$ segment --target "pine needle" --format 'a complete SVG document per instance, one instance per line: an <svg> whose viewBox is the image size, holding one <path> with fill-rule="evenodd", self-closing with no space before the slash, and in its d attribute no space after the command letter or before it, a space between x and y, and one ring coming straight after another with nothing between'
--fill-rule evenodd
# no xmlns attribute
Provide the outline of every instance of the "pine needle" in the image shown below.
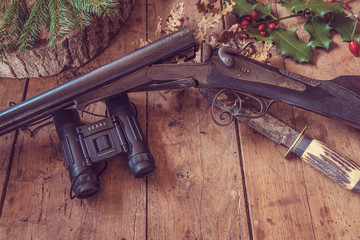
<svg viewBox="0 0 360 240"><path fill-rule="evenodd" d="M111 13L113 8L118 4L118 1L114 0L89 0L85 1L81 0L71 0L73 1L69 1L72 6L79 11L83 11L91 14L95 14L99 16L103 15L107 15Z"/></svg>
<svg viewBox="0 0 360 240"><path fill-rule="evenodd" d="M73 9L72 14L73 12L73 16L72 27L74 29L79 29L83 30L91 23L92 17L89 13L82 11L76 10L78 9Z"/></svg>
<svg viewBox="0 0 360 240"><path fill-rule="evenodd" d="M32 8L31 12L29 17L25 23L22 29L18 44L18 52L20 53L25 51L26 49L34 47L39 36L41 28L41 26L46 25L46 24L49 20L49 14L48 9L47 0L37 0Z"/></svg>
<svg viewBox="0 0 360 240"><path fill-rule="evenodd" d="M69 13L70 9L68 8L63 0L49 0L49 6L48 4L51 22L50 20L50 28L48 40L49 40L49 45L53 47L54 47L58 44L58 40L65 34L70 32L72 30L70 26L71 25L69 20L70 18L70 14Z"/></svg>
<svg viewBox="0 0 360 240"><path fill-rule="evenodd" d="M14 2L6 6L6 10L3 15L1 20L0 29L0 56L1 62L5 56L16 48L18 40L22 26L27 18L29 14L29 6L23 1L14 1Z"/></svg>
<svg viewBox="0 0 360 240"><path fill-rule="evenodd" d="M93 15L104 16L114 14L119 1L117 0L35 0L32 8L28 5L27 0L0 0L0 60L3 60L8 54L16 49L21 53L35 46L38 40L42 28L45 27L49 32L48 41L50 46L55 47L64 35L76 29L83 29L92 23Z"/></svg>

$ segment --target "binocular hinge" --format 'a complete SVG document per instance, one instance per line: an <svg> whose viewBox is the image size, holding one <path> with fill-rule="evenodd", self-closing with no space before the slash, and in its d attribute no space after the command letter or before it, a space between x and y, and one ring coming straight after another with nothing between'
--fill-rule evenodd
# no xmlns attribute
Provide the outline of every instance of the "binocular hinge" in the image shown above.
<svg viewBox="0 0 360 240"><path fill-rule="evenodd" d="M78 128L80 127L76 128L76 129L78 136L78 140L80 144L81 149L84 157L84 161L82 163L83 166L90 166L92 165L90 156L87 149L84 139L81 129L82 128Z"/></svg>
<svg viewBox="0 0 360 240"><path fill-rule="evenodd" d="M119 121L116 116L112 116L111 118L116 130L116 132L118 136L120 143L122 149L124 153L129 153L130 151L130 147L123 131Z"/></svg>

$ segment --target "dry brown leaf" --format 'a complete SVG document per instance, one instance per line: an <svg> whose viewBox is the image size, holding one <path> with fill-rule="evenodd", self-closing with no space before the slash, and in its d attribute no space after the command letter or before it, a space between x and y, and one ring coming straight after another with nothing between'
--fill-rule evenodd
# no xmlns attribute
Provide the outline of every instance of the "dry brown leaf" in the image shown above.
<svg viewBox="0 0 360 240"><path fill-rule="evenodd" d="M235 0L234 2L233 0L230 5L228 2L225 2L225 8L221 11L221 15L227 15L225 14L229 13L233 12L234 7L236 4Z"/></svg>
<svg viewBox="0 0 360 240"><path fill-rule="evenodd" d="M210 38L211 37L207 38L208 37L208 33L210 29L214 29L216 26L216 24L220 24L221 22L221 17L223 17L219 14L207 14L203 16L197 26L197 30L198 32L195 38L197 41L202 42L208 42Z"/></svg>
<svg viewBox="0 0 360 240"><path fill-rule="evenodd" d="M157 20L158 23L156 28L155 35L160 35L162 32L162 19L159 15L158 17L158 22Z"/></svg>
<svg viewBox="0 0 360 240"><path fill-rule="evenodd" d="M268 60L269 56L270 48L274 45L265 42L260 49L257 49L257 50L253 57L249 57L251 58L258 61L266 63L265 62Z"/></svg>
<svg viewBox="0 0 360 240"><path fill-rule="evenodd" d="M213 32L211 32L212 29L216 29L221 23L222 21L222 17L226 15L227 13L232 12L235 5L235 2L231 2L231 5L227 2L225 2L225 7L222 11L221 8L217 8L221 10L216 10L212 9L208 13L204 15L198 24L195 39L200 42L205 42L211 46L215 46L217 43ZM207 7L210 2L211 1L206 0L200 0L200 2L203 2Z"/></svg>
<svg viewBox="0 0 360 240"><path fill-rule="evenodd" d="M167 17L166 26L164 32L167 34L169 34L178 30L178 29L182 27L184 20L184 2L180 2L182 3L177 4L175 8L176 9L172 9L168 18Z"/></svg>

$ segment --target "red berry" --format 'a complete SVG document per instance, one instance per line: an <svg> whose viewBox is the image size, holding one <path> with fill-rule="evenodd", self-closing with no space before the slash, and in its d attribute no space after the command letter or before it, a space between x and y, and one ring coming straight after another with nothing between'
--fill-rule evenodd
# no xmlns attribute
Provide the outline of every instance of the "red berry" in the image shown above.
<svg viewBox="0 0 360 240"><path fill-rule="evenodd" d="M263 30L265 31L260 31L260 35L265 36L267 35L267 31Z"/></svg>
<svg viewBox="0 0 360 240"><path fill-rule="evenodd" d="M345 2L342 4L346 7L348 7L348 3L346 2Z"/></svg>
<svg viewBox="0 0 360 240"><path fill-rule="evenodd" d="M245 20L250 21L252 20L251 16L245 16Z"/></svg>
<svg viewBox="0 0 360 240"><path fill-rule="evenodd" d="M251 17L254 21L256 19L258 15L257 12L256 13L255 11L251 13Z"/></svg>
<svg viewBox="0 0 360 240"><path fill-rule="evenodd" d="M241 26L244 27L248 26L249 24L250 23L246 20L244 20L241 22Z"/></svg>
<svg viewBox="0 0 360 240"><path fill-rule="evenodd" d="M328 0L329 3L331 3L335 2L335 0Z"/></svg>
<svg viewBox="0 0 360 240"><path fill-rule="evenodd" d="M267 26L271 29L274 29L276 27L275 23L271 23Z"/></svg>
<svg viewBox="0 0 360 240"><path fill-rule="evenodd" d="M267 27L263 24L262 24L258 26L259 31L261 31L265 30L265 27Z"/></svg>
<svg viewBox="0 0 360 240"><path fill-rule="evenodd" d="M353 41L350 42L349 46L349 50L353 55L357 57L359 53L359 43L353 40Z"/></svg>

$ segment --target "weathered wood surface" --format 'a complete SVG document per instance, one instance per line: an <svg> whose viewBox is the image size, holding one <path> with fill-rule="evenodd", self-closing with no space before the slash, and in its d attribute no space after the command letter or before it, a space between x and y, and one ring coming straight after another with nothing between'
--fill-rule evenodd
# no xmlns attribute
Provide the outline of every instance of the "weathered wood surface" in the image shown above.
<svg viewBox="0 0 360 240"><path fill-rule="evenodd" d="M18 136L13 133L0 138L0 183L2 187L2 213L0 217L0 239L230 239L356 239L360 238L358 218L360 196L342 188L297 158L286 161L283 157L286 149L273 143L242 124L235 123L227 127L219 127L212 122L210 115L210 105L195 89L178 92L155 92L130 94L131 99L137 106L140 120L156 162L157 168L155 174L145 179L134 179L127 169L125 158L121 156L109 162L108 170L100 177L102 194L87 200L70 200L68 173L64 167L58 139L53 125L43 128L33 139L25 132L19 131ZM88 71L132 51L143 40L155 40L163 35L156 33L159 17L166 19L172 9L183 1L142 0L137 2L136 8L120 35L104 53L79 71ZM324 142L358 162L360 137L358 131L333 120L283 104L276 104L272 110L273 114L300 131L307 124L309 135ZM359 61L348 53L346 43L342 43L337 36L333 36L335 43L329 53L316 51L316 65L298 64L279 58L272 61L273 65L311 77L329 79L345 74L359 74ZM17 102L22 99L26 81L0 79L0 107L5 108L9 101ZM72 78L72 72L66 72L56 77L36 79L30 79L26 94L26 99ZM197 12L194 0L184 0L185 25L193 29L201 17ZM104 109L101 103L91 106L91 111L102 113ZM354 9L360 9L360 3L350 2ZM94 117L84 116L84 121L91 121ZM11 168L8 175L9 163Z"/></svg>
<svg viewBox="0 0 360 240"><path fill-rule="evenodd" d="M135 4L135 0L119 0L118 9L119 14L105 17L95 17L92 24L83 31L78 30L65 35L59 42L57 48L50 47L46 41L47 35L43 36L34 48L22 54L15 52L10 53L4 61L0 63L0 77L17 78L24 78L53 76L67 69L75 67L80 67L96 57L100 53L104 50L117 35L127 19L130 15Z"/></svg>
<svg viewBox="0 0 360 240"><path fill-rule="evenodd" d="M39 131L33 139L25 132L20 132L12 160L12 167L7 188L5 200L0 222L0 238L23 239L123 239L144 239L146 235L146 180L133 178L127 168L124 157L119 157L110 162L107 171L101 178L102 197L84 201L71 201L69 197L69 182L67 170L65 171L58 139L54 126L52 125ZM133 15L117 40L112 43L111 49L103 53L81 71L88 71L113 60L126 53L134 50L130 43L136 39L145 38L145 4L138 4L138 15ZM56 77L36 79L30 80L26 97L31 97L72 78L72 72L66 72ZM132 100L138 105L139 117L145 129L146 104L142 93L133 95ZM98 104L88 109L93 112L104 113L104 107ZM11 145L7 147L3 144L0 150L11 149ZM91 117L86 116L83 120L87 122L91 121ZM4 157L4 166L9 159ZM12 100L11 92L8 96ZM1 102L6 103L7 98Z"/></svg>
<svg viewBox="0 0 360 240"><path fill-rule="evenodd" d="M13 159L14 145L17 140L18 132L13 132L4 136L0 137L0 145L1 145L0 149L2 156L0 162L0 186L2 186L2 189L6 189L8 171L10 171L11 167L9 159ZM21 102L24 96L26 81L15 80L11 79L1 79L0 88L0 99L1 103L0 105L0 109L4 109L9 107L10 102ZM0 199L0 213L1 215L2 204L4 200L5 194L3 190Z"/></svg>

